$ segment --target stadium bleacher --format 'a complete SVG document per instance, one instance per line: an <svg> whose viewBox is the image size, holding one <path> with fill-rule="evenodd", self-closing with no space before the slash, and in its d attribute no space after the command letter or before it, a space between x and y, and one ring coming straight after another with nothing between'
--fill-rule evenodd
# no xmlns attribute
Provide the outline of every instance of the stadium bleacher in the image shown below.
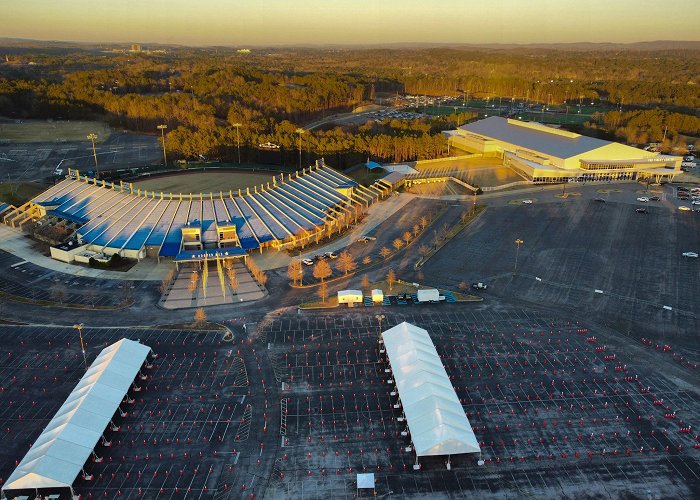
<svg viewBox="0 0 700 500"><path fill-rule="evenodd" d="M63 218L82 225L77 231L80 242L101 248L95 249L109 253L126 251L141 252L147 247L157 249L159 256L174 257L181 251L183 226L200 227L202 244L207 247L217 243L218 235L217 226L235 226L239 246L246 250L258 249L269 244L283 244L304 232L310 232L333 221L339 216L350 212L350 204L363 202L370 197L362 192L349 198L346 188L356 186L353 180L319 162L315 166L291 176L278 176L271 185L237 195L231 192L173 196L166 193L143 192L125 184L113 184L73 174L31 200L46 213L56 217Z"/></svg>

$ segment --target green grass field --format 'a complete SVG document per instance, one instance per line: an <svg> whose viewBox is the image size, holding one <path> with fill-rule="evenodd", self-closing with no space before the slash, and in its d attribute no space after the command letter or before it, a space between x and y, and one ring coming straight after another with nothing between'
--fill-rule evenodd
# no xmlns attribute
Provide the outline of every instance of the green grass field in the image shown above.
<svg viewBox="0 0 700 500"><path fill-rule="evenodd" d="M0 122L0 142L24 143L66 141L87 141L87 135L91 133L97 134L98 138L96 142L102 142L108 138L111 132L109 126L101 122L81 121L20 120L13 122Z"/></svg>
<svg viewBox="0 0 700 500"><path fill-rule="evenodd" d="M209 172L186 172L142 180L134 183L137 188L152 191L161 191L167 193L200 193L236 191L240 189L245 190L246 187L250 187L252 192L253 186L263 184L272 183L273 173L222 171L213 171Z"/></svg>

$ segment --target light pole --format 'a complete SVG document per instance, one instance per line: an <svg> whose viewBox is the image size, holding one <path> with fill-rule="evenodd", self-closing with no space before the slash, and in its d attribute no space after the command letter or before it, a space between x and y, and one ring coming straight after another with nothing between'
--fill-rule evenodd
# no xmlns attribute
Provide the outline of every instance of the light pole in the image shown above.
<svg viewBox="0 0 700 500"><path fill-rule="evenodd" d="M82 335L83 323L79 323L81 324L77 324L73 325L74 329L78 330L79 334L81 349L84 361L84 365L87 372L87 370L86 355Z"/></svg>
<svg viewBox="0 0 700 500"><path fill-rule="evenodd" d="M301 128L297 128L295 132L299 134L299 170L303 169L302 168L302 135L305 131Z"/></svg>
<svg viewBox="0 0 700 500"><path fill-rule="evenodd" d="M517 239L515 240L516 248L516 255L514 269L513 274L515 274L517 270L517 265L520 245L524 243L525 242L521 239Z"/></svg>
<svg viewBox="0 0 700 500"><path fill-rule="evenodd" d="M379 324L379 332L381 336L382 330L382 322L385 318L386 320L386 316L382 314L379 314L374 317L378 320Z"/></svg>
<svg viewBox="0 0 700 500"><path fill-rule="evenodd" d="M99 177L99 170L96 153L95 142L98 136L94 133L90 133L86 137L92 141L92 146L95 165L96 171L96 177Z"/></svg>
<svg viewBox="0 0 700 500"><path fill-rule="evenodd" d="M167 161L166 150L165 145L164 130L168 128L166 124L159 124L161 125L157 125L157 129L161 130L162 141L164 160L164 166L167 166Z"/></svg>
<svg viewBox="0 0 700 500"><path fill-rule="evenodd" d="M240 154L240 141L239 128L243 125L240 123L235 123L231 125L236 129L237 142L237 146L238 164L240 165L241 161Z"/></svg>

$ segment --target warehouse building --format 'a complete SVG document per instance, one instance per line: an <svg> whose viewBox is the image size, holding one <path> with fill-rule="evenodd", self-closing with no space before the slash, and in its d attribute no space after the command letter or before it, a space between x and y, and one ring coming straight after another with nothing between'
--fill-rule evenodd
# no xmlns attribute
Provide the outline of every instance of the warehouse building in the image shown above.
<svg viewBox="0 0 700 500"><path fill-rule="evenodd" d="M512 168L528 180L538 183L577 181L647 180L652 182L669 181L681 172L681 157L658 154L621 144L590 137L536 123L498 117L490 117L464 125L447 133L451 144L466 151L501 157L505 166Z"/></svg>

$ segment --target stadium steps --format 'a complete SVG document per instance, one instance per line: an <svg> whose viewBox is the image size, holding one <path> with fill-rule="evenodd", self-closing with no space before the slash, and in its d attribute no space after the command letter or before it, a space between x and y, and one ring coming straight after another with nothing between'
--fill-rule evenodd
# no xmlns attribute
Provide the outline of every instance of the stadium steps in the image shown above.
<svg viewBox="0 0 700 500"><path fill-rule="evenodd" d="M391 304L391 300L390 302L389 296L384 296L382 303L382 305L386 306L390 306Z"/></svg>
<svg viewBox="0 0 700 500"><path fill-rule="evenodd" d="M363 299L363 303L365 307L372 307L373 305L372 297L370 296L364 296Z"/></svg>

